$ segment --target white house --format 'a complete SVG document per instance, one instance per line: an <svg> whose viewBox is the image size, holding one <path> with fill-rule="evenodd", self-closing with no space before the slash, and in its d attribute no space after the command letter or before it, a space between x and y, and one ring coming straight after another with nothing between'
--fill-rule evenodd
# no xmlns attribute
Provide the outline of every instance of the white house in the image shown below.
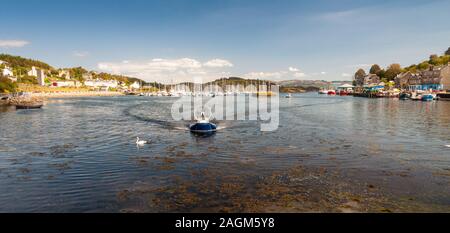
<svg viewBox="0 0 450 233"><path fill-rule="evenodd" d="M135 89L139 89L141 86L139 82L135 81L134 83L129 86L130 88Z"/></svg>
<svg viewBox="0 0 450 233"><path fill-rule="evenodd" d="M33 66L31 70L28 73L29 76L33 76L37 77L38 83L39 85L44 86L45 84L45 78L46 78L44 70L37 68Z"/></svg>
<svg viewBox="0 0 450 233"><path fill-rule="evenodd" d="M10 77L14 76L13 75L13 72L11 68L7 66L6 65L2 72L3 76Z"/></svg>
<svg viewBox="0 0 450 233"><path fill-rule="evenodd" d="M64 81L56 81L52 83L52 86L59 87L78 87L79 85L80 84L76 81L69 80L71 81L66 80Z"/></svg>
<svg viewBox="0 0 450 233"><path fill-rule="evenodd" d="M118 84L119 83L115 80L86 80L84 83L85 86L91 87L95 87L95 88L99 87L116 88L117 88Z"/></svg>

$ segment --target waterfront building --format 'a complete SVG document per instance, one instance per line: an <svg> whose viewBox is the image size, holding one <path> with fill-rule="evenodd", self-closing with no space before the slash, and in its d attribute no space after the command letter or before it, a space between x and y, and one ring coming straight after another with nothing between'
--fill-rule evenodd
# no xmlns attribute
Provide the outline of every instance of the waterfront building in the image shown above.
<svg viewBox="0 0 450 233"><path fill-rule="evenodd" d="M411 81L415 79L416 74L414 74L408 71L409 72L402 73L397 75L394 80L395 82L395 87L398 88L403 89L407 89Z"/></svg>
<svg viewBox="0 0 450 233"><path fill-rule="evenodd" d="M344 84L337 87L338 92L339 91L341 91L352 92L354 88L354 86L349 84Z"/></svg>
<svg viewBox="0 0 450 233"><path fill-rule="evenodd" d="M119 84L118 83L116 80L86 80L84 83L85 86L97 88L101 87L112 88L117 88Z"/></svg>
<svg viewBox="0 0 450 233"><path fill-rule="evenodd" d="M363 86L367 86L375 84L378 84L380 81L380 77L375 74L369 74L367 75L359 78L355 78L356 84L356 86L362 87Z"/></svg>
<svg viewBox="0 0 450 233"><path fill-rule="evenodd" d="M37 79L39 85L44 86L45 84L45 80L46 76L44 70L43 70L39 68L34 67L36 66L32 66L32 68L28 73L29 76L35 76Z"/></svg>
<svg viewBox="0 0 450 233"><path fill-rule="evenodd" d="M433 67L433 66L426 70L415 73L408 72L397 75L395 79L396 87L412 91L421 90L431 90L435 91L444 90L450 90L450 65L445 65L447 66Z"/></svg>
<svg viewBox="0 0 450 233"><path fill-rule="evenodd" d="M57 87L76 87L80 86L80 83L74 80L65 80L63 81L56 81L52 83L52 86Z"/></svg>

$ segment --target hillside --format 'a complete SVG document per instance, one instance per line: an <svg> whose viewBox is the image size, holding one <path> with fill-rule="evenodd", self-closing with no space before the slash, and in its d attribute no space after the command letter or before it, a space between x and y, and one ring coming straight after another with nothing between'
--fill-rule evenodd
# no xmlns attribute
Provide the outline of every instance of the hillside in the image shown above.
<svg viewBox="0 0 450 233"><path fill-rule="evenodd" d="M30 68L33 66L48 70L52 69L52 67L46 63L41 61L25 58L24 58L20 56L15 56L7 54L0 54L0 60L8 63L11 67L15 69L21 67L26 68Z"/></svg>
<svg viewBox="0 0 450 233"><path fill-rule="evenodd" d="M91 79L112 80L116 80L127 84L135 82L135 81L145 83L144 81L137 78L120 75L117 75L105 73L97 73L93 71L89 71L82 67L62 68L55 68L45 62L37 60L6 54L0 54L0 61L6 62L12 69L15 76L20 77L19 82L31 84L35 84L37 83L34 77L28 77L27 72L34 66L41 69L45 70L46 75L49 80L63 80L66 78L58 73L63 70L68 71L72 79L77 80L81 82L85 81L87 76Z"/></svg>

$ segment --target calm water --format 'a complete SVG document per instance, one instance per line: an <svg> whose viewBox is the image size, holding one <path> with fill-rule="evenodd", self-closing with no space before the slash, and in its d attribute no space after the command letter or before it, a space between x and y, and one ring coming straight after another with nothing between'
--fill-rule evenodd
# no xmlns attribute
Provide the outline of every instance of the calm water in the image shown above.
<svg viewBox="0 0 450 233"><path fill-rule="evenodd" d="M171 103L177 99L166 97L103 97L50 99L42 110L17 110L10 108L0 108L0 212L106 212L129 211L167 212L210 211L238 211L255 210L264 205L263 211L271 211L267 202L297 195L292 190L312 188L303 198L296 199L298 206L283 206L282 211L317 211L333 211L349 198L342 195L338 196L332 186L341 187L339 194L352 192L361 197L360 204L369 207L358 211L381 211L378 207L370 208L373 203L393 211L450 211L450 149L444 145L450 145L450 101L425 102L322 96L315 94L299 94L290 99L280 98L280 128L274 132L260 132L258 122L227 121L219 122L220 129L214 136L206 138L195 137L186 130L186 122L169 122ZM299 185L293 186L293 174L284 173L300 165L305 178L297 179ZM276 173L279 190L274 191L261 186ZM152 140L151 144L137 148L135 142L136 136ZM247 197L245 206L240 204L241 197ZM318 176L323 171L334 176ZM323 198L324 192L331 195Z"/></svg>

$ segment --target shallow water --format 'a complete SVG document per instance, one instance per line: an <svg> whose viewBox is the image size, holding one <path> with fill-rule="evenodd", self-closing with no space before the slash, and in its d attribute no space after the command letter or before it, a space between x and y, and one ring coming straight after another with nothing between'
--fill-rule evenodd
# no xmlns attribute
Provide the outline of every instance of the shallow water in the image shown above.
<svg viewBox="0 0 450 233"><path fill-rule="evenodd" d="M450 102L442 101L428 102L401 101L393 99L372 99L311 94L296 94L290 99L280 98L280 127L275 132L260 132L259 122L239 121L218 121L219 131L211 137L202 138L192 135L186 129L187 122L169 121L171 104L177 99L166 97L97 97L52 99L40 110L17 110L10 108L0 108L0 212L106 212L129 211L161 212L222 211L228 212L251 211L341 211L354 209L361 212L384 211L450 211L450 149L445 146L450 144ZM147 146L137 148L135 142L136 137L152 141ZM353 207L356 198L359 207ZM278 204L275 200L285 200Z"/></svg>

